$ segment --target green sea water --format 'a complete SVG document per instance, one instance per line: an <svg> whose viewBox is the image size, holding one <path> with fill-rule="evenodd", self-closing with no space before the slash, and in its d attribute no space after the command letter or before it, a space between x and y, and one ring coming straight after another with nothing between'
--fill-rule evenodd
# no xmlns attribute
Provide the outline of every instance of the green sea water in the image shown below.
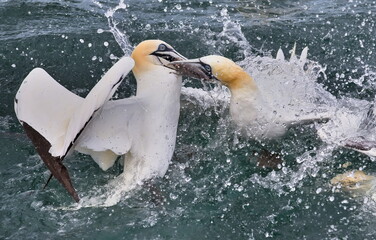
<svg viewBox="0 0 376 240"><path fill-rule="evenodd" d="M0 0L0 180L1 184L0 203L0 239L267 239L376 239L376 204L367 196L354 197L343 191L335 191L328 181L345 170L340 165L350 161L352 169L361 169L371 174L376 172L374 159L354 151L325 143L317 136L314 124L294 127L281 139L270 141L256 141L234 134L234 129L228 120L228 108L219 104L210 106L189 101L189 96L183 96L175 154L166 176L152 181L159 193L157 197L144 187L124 196L120 202L110 207L78 207L57 181L53 180L46 190L42 189L49 174L15 116L13 104L15 94L22 81L33 68L42 67L61 84L81 96L85 96L105 72L121 56L129 54L134 46L145 39L163 39L188 58L212 54L223 55L243 64L260 58L259 69L265 68L264 61L275 56L280 47L287 57L296 42L298 54L307 45L309 49L308 59L320 66L321 72L313 80L336 98L361 99L371 103L375 94L376 67L375 46L376 2L357 0L336 1L318 0L298 1L288 0L222 1L134 0L121 2L117 0L38 1ZM109 181L121 173L120 164L104 172L87 156L75 153L65 161L80 196L100 195ZM263 150L279 152L283 157L283 167L279 170L262 169L256 165L257 154ZM135 94L136 83L131 73L122 84L116 94L117 99ZM199 81L185 79L185 86L203 87ZM292 72L289 77L296 79L300 77Z"/></svg>

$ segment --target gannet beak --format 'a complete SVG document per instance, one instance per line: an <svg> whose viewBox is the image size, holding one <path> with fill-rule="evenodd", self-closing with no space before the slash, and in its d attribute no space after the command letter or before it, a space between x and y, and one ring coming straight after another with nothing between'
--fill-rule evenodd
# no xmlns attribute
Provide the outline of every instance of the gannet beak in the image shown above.
<svg viewBox="0 0 376 240"><path fill-rule="evenodd" d="M208 80L215 79L215 78L210 71L209 73L205 67L205 64L200 61L200 59L189 59L187 60L179 61L175 61L167 64L167 67L173 69L178 73L185 76L196 78L204 80Z"/></svg>

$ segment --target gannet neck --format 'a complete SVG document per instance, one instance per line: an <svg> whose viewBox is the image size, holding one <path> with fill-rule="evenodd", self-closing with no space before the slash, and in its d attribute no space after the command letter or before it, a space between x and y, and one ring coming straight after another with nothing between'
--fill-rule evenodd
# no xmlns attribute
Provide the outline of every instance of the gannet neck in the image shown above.
<svg viewBox="0 0 376 240"><path fill-rule="evenodd" d="M259 100L260 96L259 91L255 82L253 78L246 72L242 68L238 66L232 65L229 70L220 76L220 81L224 83L229 89L231 93L231 103L230 103L233 107L233 109L239 109L237 112L241 109L243 110L250 111L251 107L253 109L255 105L259 104Z"/></svg>
<svg viewBox="0 0 376 240"><path fill-rule="evenodd" d="M251 86L243 86L235 89L231 89L230 108L230 113L233 120L240 126L245 126L259 117L260 113L260 101L261 97L260 96L259 91Z"/></svg>
<svg viewBox="0 0 376 240"><path fill-rule="evenodd" d="M176 75L166 68L158 66L154 66L148 71L138 72L134 72L137 82L137 87L136 96L149 98L157 100L156 104L161 104L160 101L167 98L179 98L182 84L182 80L181 76Z"/></svg>
<svg viewBox="0 0 376 240"><path fill-rule="evenodd" d="M230 90L233 98L242 98L251 97L251 95L255 95L258 94L258 89L256 84L254 80L249 74L242 70L243 71L238 71L233 73L233 79L226 84L226 85Z"/></svg>

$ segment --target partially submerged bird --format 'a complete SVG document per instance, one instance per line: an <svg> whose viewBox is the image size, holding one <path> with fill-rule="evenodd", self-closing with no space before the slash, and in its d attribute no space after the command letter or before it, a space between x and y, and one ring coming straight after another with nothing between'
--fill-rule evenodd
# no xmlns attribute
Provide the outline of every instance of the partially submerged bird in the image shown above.
<svg viewBox="0 0 376 240"><path fill-rule="evenodd" d="M340 174L336 175L335 177L330 180L330 184L338 189L341 189L349 192L357 196L371 195L372 199L376 200L375 195L375 182L376 178L372 175L368 175L362 171L358 170L353 170Z"/></svg>
<svg viewBox="0 0 376 240"><path fill-rule="evenodd" d="M320 112L314 107L308 111L300 108L299 101L302 99L294 99L295 96L289 95L291 89L282 89L286 91L279 95L285 99L278 99L278 96L268 93L273 92L272 89L264 89L261 91L258 85L250 75L239 66L231 60L221 56L211 55L196 59L172 62L168 65L184 75L205 80L217 80L227 87L228 87L231 93L230 104L230 112L232 120L251 137L265 139L275 138L284 135L288 128L296 124L311 123L314 121L326 120L329 116L329 112ZM277 59L285 58L280 50L277 55ZM304 93L298 96L304 99ZM306 56L306 49L304 52Z"/></svg>
<svg viewBox="0 0 376 240"><path fill-rule="evenodd" d="M165 66L169 62L177 60L186 60L168 44L159 40L148 40L139 44L134 50L131 57L123 57L113 66L93 88L85 98L79 97L62 86L42 69L38 68L32 70L22 83L15 98L15 111L18 118L42 159L52 173L68 191L78 203L79 198L71 182L68 172L62 163L63 158L74 150L91 155L95 162L104 170L110 168L121 155L124 161L124 170L123 174L125 189L131 189L146 180L158 176L163 176L166 172L174 150L180 107L180 94L182 82L181 76L177 75L175 71ZM112 96L124 78L132 69L137 82L137 91L136 96L124 99L109 101Z"/></svg>

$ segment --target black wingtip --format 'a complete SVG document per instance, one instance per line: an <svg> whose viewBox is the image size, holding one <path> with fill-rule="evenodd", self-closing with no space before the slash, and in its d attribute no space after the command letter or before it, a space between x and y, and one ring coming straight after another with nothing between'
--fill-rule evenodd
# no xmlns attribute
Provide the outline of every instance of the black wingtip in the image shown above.
<svg viewBox="0 0 376 240"><path fill-rule="evenodd" d="M68 171L62 163L62 159L60 157L56 157L52 156L49 152L51 145L42 135L25 122L23 122L23 126L25 130L27 135L33 143L37 151L41 158L52 174L63 186L73 198L77 203L80 200L77 193L72 184L70 178ZM47 183L45 186L47 186L48 182Z"/></svg>
<svg viewBox="0 0 376 240"><path fill-rule="evenodd" d="M43 188L43 190L46 189L46 188L51 180L53 176L51 173L48 179Z"/></svg>

